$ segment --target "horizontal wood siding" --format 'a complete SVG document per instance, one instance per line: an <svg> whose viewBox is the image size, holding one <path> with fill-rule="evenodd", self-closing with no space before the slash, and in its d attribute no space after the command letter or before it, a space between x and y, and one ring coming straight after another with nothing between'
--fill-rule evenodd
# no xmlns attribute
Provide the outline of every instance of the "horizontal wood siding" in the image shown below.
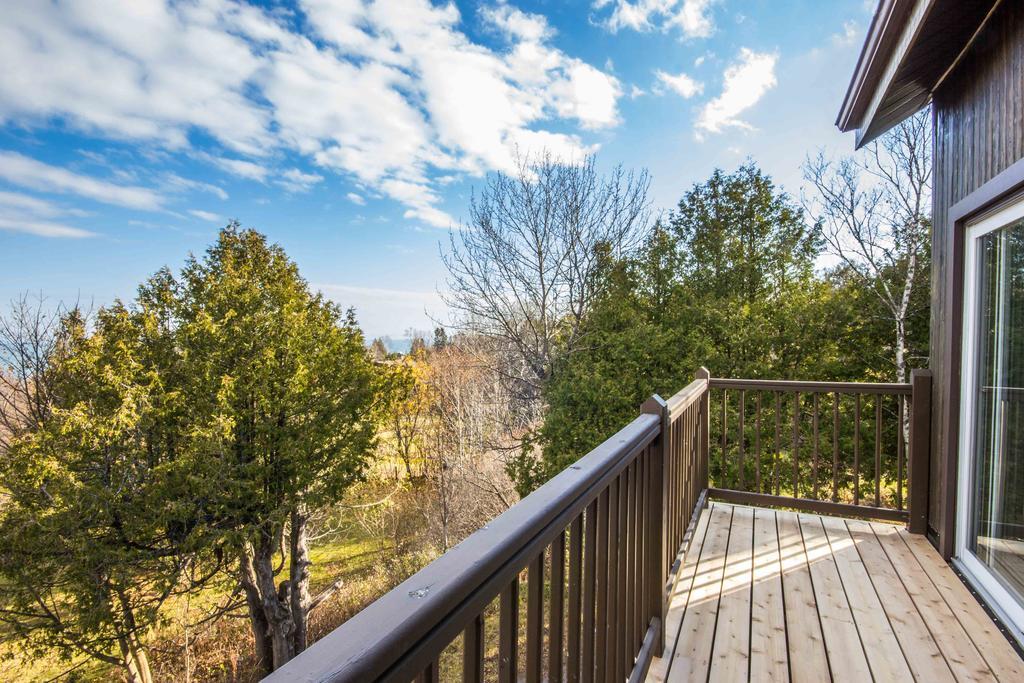
<svg viewBox="0 0 1024 683"><path fill-rule="evenodd" d="M931 363L935 378L933 402L932 456L929 487L929 526L940 533L953 515L952 502L955 496L949 463L955 462L955 401L950 400L959 361L959 315L949 315L961 304L957 299L963 283L953 281L954 248L963 249L951 233L950 208L1024 156L1024 2L1006 1L998 8L963 59L934 95L934 153L932 310L931 315Z"/></svg>

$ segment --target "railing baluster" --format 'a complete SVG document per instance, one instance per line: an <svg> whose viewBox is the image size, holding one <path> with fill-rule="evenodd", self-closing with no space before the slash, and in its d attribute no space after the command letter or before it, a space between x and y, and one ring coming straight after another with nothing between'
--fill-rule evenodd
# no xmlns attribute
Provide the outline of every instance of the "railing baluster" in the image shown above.
<svg viewBox="0 0 1024 683"><path fill-rule="evenodd" d="M763 493L762 484L761 456L762 414L762 392L758 391L756 395L756 432L755 436L756 466L755 478L756 482L756 489L758 493Z"/></svg>
<svg viewBox="0 0 1024 683"><path fill-rule="evenodd" d="M800 440L799 423L801 410L800 397L800 392L794 392L793 403L792 428L792 447L791 451L793 472L793 498L799 497L799 458Z"/></svg>
<svg viewBox="0 0 1024 683"><path fill-rule="evenodd" d="M739 469L738 476L740 490L745 490L745 460L744 456L745 434L744 426L745 414L745 391L740 390L739 394L738 419L738 465Z"/></svg>
<svg viewBox="0 0 1024 683"><path fill-rule="evenodd" d="M854 434L854 504L859 506L860 498L860 446L861 424L861 411L862 395L857 393L855 403Z"/></svg>
<svg viewBox="0 0 1024 683"><path fill-rule="evenodd" d="M519 593L519 578L517 574L501 593L500 604L499 633L499 665L498 669L500 683L515 683L518 678Z"/></svg>
<svg viewBox="0 0 1024 683"><path fill-rule="evenodd" d="M477 615L463 633L463 679L464 683L482 683L484 676L484 620L483 615Z"/></svg>
<svg viewBox="0 0 1024 683"><path fill-rule="evenodd" d="M721 412L721 422L720 426L721 434L721 458L720 462L721 472L721 485L726 488L729 482L728 471L727 442L727 434L728 430L727 423L727 414L728 392L722 389Z"/></svg>
<svg viewBox="0 0 1024 683"><path fill-rule="evenodd" d="M598 507L597 542L596 558L597 562L596 602L596 637L594 666L599 671L603 671L607 649L608 607L607 603L608 581L609 493L607 489L600 494Z"/></svg>
<svg viewBox="0 0 1024 683"><path fill-rule="evenodd" d="M617 562L619 542L618 506L618 480L612 480L608 490L607 580L605 594L607 616L603 621L599 619L599 628L603 628L605 635L602 647L599 642L598 653L604 657L603 670L608 680L616 669L616 634L618 618L618 601L617 597L618 579L618 566Z"/></svg>
<svg viewBox="0 0 1024 683"><path fill-rule="evenodd" d="M897 477L896 498L897 510L904 510L904 499L903 495L905 472L904 460L905 456L905 436L904 432L905 410L905 400L903 396L897 396Z"/></svg>
<svg viewBox="0 0 1024 683"><path fill-rule="evenodd" d="M637 580L635 559L636 555L635 514L636 495L635 490L636 463L635 461L626 469L626 540L624 545L626 552L626 560L623 567L624 573L625 591L622 608L625 612L624 621L624 629L621 636L623 644L623 651L628 655L634 652L634 608L633 589ZM632 659L627 655L625 659Z"/></svg>
<svg viewBox="0 0 1024 683"><path fill-rule="evenodd" d="M774 493L777 497L780 493L780 483L778 470L781 446L781 392L775 391L775 434L772 470Z"/></svg>
<svg viewBox="0 0 1024 683"><path fill-rule="evenodd" d="M540 683L542 678L543 622L544 574L544 553L540 552L528 566L527 606L526 661L526 673L527 683Z"/></svg>
<svg viewBox="0 0 1024 683"><path fill-rule="evenodd" d="M626 472L619 476L618 507L618 543L616 606L616 623L614 629L615 638L614 644L616 651L615 658L616 668L612 670L620 672L619 680L625 677L626 645L626 631L624 627L627 623L626 604L626 594L628 530L628 489Z"/></svg>
<svg viewBox="0 0 1024 683"><path fill-rule="evenodd" d="M580 672L583 683L590 683L594 680L595 630L595 614L597 587L597 550L598 526L597 521L599 504L596 500L587 506L585 522L586 526L583 588L584 592L583 605L582 657Z"/></svg>
<svg viewBox="0 0 1024 683"><path fill-rule="evenodd" d="M634 562L635 568L633 587L633 622L634 626L633 635L634 650L638 650L642 641L644 595L643 591L644 571L645 536L644 515L646 501L644 485L646 478L646 464L648 449L636 460L635 497L634 523L636 538Z"/></svg>
<svg viewBox="0 0 1024 683"><path fill-rule="evenodd" d="M880 492L881 470L882 423L882 400L883 396L880 394L875 396L875 452L874 493L874 503L875 507L880 507L881 503Z"/></svg>
<svg viewBox="0 0 1024 683"><path fill-rule="evenodd" d="M819 430L819 394L815 392L812 399L813 421L813 438L814 442L813 447L812 475L813 481L813 498L817 500L819 497L819 447L820 443Z"/></svg>
<svg viewBox="0 0 1024 683"><path fill-rule="evenodd" d="M570 526L569 535L569 565L567 631L567 648L566 677L568 683L579 683L580 675L581 598L583 571L583 515L575 518ZM591 600L588 610L593 609Z"/></svg>
<svg viewBox="0 0 1024 683"><path fill-rule="evenodd" d="M833 457L832 480L832 502L838 502L838 482L839 460L839 410L840 396L839 392L834 392L833 409Z"/></svg>
<svg viewBox="0 0 1024 683"><path fill-rule="evenodd" d="M548 680L552 683L558 683L562 682L563 662L563 649L565 581L565 549L566 533L562 532L551 546L550 595L548 654Z"/></svg>
<svg viewBox="0 0 1024 683"><path fill-rule="evenodd" d="M418 683L440 683L439 660L435 660L427 665L417 678Z"/></svg>

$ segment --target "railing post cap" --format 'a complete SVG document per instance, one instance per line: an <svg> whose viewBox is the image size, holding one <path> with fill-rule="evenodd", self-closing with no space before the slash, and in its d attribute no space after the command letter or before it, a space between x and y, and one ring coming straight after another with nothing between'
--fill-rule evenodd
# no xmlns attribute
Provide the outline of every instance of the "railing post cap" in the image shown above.
<svg viewBox="0 0 1024 683"><path fill-rule="evenodd" d="M709 370L706 367L702 366L696 371L695 375L697 379L710 379L711 375Z"/></svg>
<svg viewBox="0 0 1024 683"><path fill-rule="evenodd" d="M661 415L667 408L667 402L655 393L642 404L641 409L641 414L650 414Z"/></svg>

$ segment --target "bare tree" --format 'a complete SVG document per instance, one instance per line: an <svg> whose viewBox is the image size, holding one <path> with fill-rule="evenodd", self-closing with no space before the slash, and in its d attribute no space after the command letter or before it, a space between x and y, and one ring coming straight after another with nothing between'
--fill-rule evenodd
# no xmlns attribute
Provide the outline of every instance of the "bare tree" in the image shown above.
<svg viewBox="0 0 1024 683"><path fill-rule="evenodd" d="M647 227L649 216L647 172L632 173L617 167L606 177L599 173L593 156L578 162L563 162L546 153L535 157L519 157L515 173L494 173L470 203L468 223L450 234L450 249L441 254L449 273L447 302L461 331L493 339L508 354L498 368L511 389L533 404L539 401L541 387L550 375L556 343L571 351L577 338L581 322L594 296L594 275L603 254L620 255L633 249Z"/></svg>
<svg viewBox="0 0 1024 683"><path fill-rule="evenodd" d="M474 342L459 336L455 342L431 353L429 371L431 426L426 451L426 473L435 502L433 519L440 549L446 549L515 502L515 493L504 467L504 450L496 446L506 440L509 405L500 386L488 364L480 361L480 349L465 349Z"/></svg>
<svg viewBox="0 0 1024 683"><path fill-rule="evenodd" d="M915 283L919 282L930 235L931 174L931 132L928 111L923 111L905 121L873 143L859 156L830 161L822 153L804 163L804 178L813 185L813 196L803 198L805 207L818 224L827 248L853 276L877 296L890 319L894 334L893 365L897 381L907 381L908 322Z"/></svg>
<svg viewBox="0 0 1024 683"><path fill-rule="evenodd" d="M61 321L65 315L84 315L76 308L69 309L61 305L50 307L44 297L24 293L12 301L8 313L0 317L0 452L5 451L13 438L42 425L49 415L51 393L54 382L50 362L63 340L64 328Z"/></svg>

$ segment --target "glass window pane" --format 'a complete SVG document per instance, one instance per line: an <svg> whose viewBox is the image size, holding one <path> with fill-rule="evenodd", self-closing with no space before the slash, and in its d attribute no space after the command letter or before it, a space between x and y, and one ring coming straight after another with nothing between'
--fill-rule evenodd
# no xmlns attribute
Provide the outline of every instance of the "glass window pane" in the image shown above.
<svg viewBox="0 0 1024 683"><path fill-rule="evenodd" d="M974 430L974 459L968 547L1012 593L1024 597L1024 220L987 234L979 240L978 282Z"/></svg>

